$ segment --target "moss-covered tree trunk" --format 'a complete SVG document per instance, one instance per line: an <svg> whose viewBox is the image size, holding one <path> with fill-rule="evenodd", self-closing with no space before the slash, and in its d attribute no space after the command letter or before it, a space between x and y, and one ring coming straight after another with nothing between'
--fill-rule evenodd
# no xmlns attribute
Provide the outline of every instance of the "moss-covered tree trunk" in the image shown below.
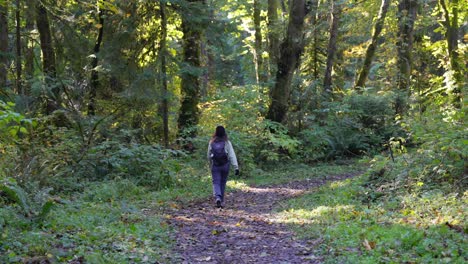
<svg viewBox="0 0 468 264"><path fill-rule="evenodd" d="M319 35L320 33L318 29L319 21L319 17L318 19L319 14L318 9L318 0L313 0L312 3L312 12L315 12L311 16L311 23L313 30L312 44L312 48L313 66L312 65L313 71L313 75L315 79L319 79L319 61L320 63L319 54L320 47L319 42Z"/></svg>
<svg viewBox="0 0 468 264"><path fill-rule="evenodd" d="M268 21L268 38L269 44L268 49L270 61L270 75L274 75L276 72L276 66L278 62L279 55L280 37L280 28L278 15L279 9L279 0L268 0L268 9L267 13Z"/></svg>
<svg viewBox="0 0 468 264"><path fill-rule="evenodd" d="M261 5L260 0L254 0L254 14L253 14L255 33L255 53L256 75L256 79L257 83L266 81L265 80L265 76L263 66L263 60L262 55L263 51L262 44L261 19Z"/></svg>
<svg viewBox="0 0 468 264"><path fill-rule="evenodd" d="M35 13L34 5L35 0L27 0L26 3L27 6L25 12L25 18L26 22L25 27L26 33L26 37L23 42L25 48L24 57L25 73L25 78L28 79L32 78L34 75L34 49L35 45L34 44L34 40L32 37L31 32L34 30L35 22L34 23ZM30 95L31 90L30 85L26 82L24 85L25 94Z"/></svg>
<svg viewBox="0 0 468 264"><path fill-rule="evenodd" d="M16 82L15 89L17 94L24 94L22 83L22 49L21 28L21 5L20 0L16 0L16 10L15 14L16 24L16 54L15 58Z"/></svg>
<svg viewBox="0 0 468 264"><path fill-rule="evenodd" d="M395 104L395 109L397 114L403 114L406 110L406 103L410 90L410 81L412 68L413 36L414 36L413 29L416 18L418 5L417 0L400 0L398 7L398 25L399 25L397 46L398 54L397 65L399 74L398 75L398 88L399 94L397 97Z"/></svg>
<svg viewBox="0 0 468 264"><path fill-rule="evenodd" d="M88 115L94 116L96 112L96 100L97 92L99 88L99 74L96 68L97 68L99 60L99 54L101 47L103 38L104 28L104 17L102 8L98 6L98 22L97 29L98 27L98 32L93 51L94 56L93 56L91 65L92 69L91 71L90 86L89 96L88 111Z"/></svg>
<svg viewBox="0 0 468 264"><path fill-rule="evenodd" d="M44 7L42 2L36 2L36 23L39 34L41 50L42 52L42 63L44 75L46 76L46 80L55 79L56 77L56 62L52 38L48 16L47 9ZM60 90L56 85L51 90L52 94L46 97L47 102L46 113L49 114L58 108L60 104ZM52 83L47 81L46 83Z"/></svg>
<svg viewBox="0 0 468 264"><path fill-rule="evenodd" d="M200 56L201 26L197 23L200 19L201 6L205 2L201 0L191 0L189 6L183 9L182 20L183 42L183 50L184 65L181 71L181 105L178 122L179 135L193 137L196 135L195 126L198 122L199 116L198 104L200 99L200 82L199 78L200 74L200 67L201 63ZM183 133L186 129L191 129L185 133Z"/></svg>
<svg viewBox="0 0 468 264"><path fill-rule="evenodd" d="M167 72L166 59L167 54L166 51L167 26L166 7L166 3L162 1L160 3L161 29L161 34L160 51L159 51L161 58L162 92L161 111L163 123L163 138L164 146L167 148L169 144L169 120L168 116L169 111L168 92Z"/></svg>
<svg viewBox="0 0 468 264"><path fill-rule="evenodd" d="M384 23L390 2L390 0L382 0L380 9L373 31L371 42L367 48L363 65L359 73L354 86L355 89L359 90L364 87L368 76L372 61L374 57L377 46L377 41L380 34L383 28Z"/></svg>
<svg viewBox="0 0 468 264"><path fill-rule="evenodd" d="M2 94L6 93L5 91L7 83L7 75L8 55L7 57L9 43L8 38L8 6L7 1L4 5L0 5L0 93Z"/></svg>
<svg viewBox="0 0 468 264"><path fill-rule="evenodd" d="M458 24L459 2L458 0L451 0L452 13L450 17L450 13L449 8L444 0L439 0L439 3L443 12L444 19L443 23L445 27L446 32L445 33L447 44L447 50L449 58L450 63L450 67L453 76L454 86L452 90L453 98L453 103L457 108L461 108L462 102L462 96L461 89L464 85L463 77L463 73L461 71L461 64L459 60L458 39L458 34L459 28Z"/></svg>
<svg viewBox="0 0 468 264"><path fill-rule="evenodd" d="M339 18L341 14L341 4L336 2L335 0L332 0L332 4L330 30L329 34L330 34L327 50L326 70L324 76L324 87L323 87L325 95L329 100L332 96L332 69L335 57L337 46L338 30Z"/></svg>
<svg viewBox="0 0 468 264"><path fill-rule="evenodd" d="M304 48L303 39L304 20L308 11L305 0L292 0L291 3L286 39L282 42L280 49L280 58L278 62L278 67L276 75L276 82L271 92L271 102L267 116L268 119L278 122L283 122L289 107L290 89L291 83L295 69L298 67L300 57Z"/></svg>

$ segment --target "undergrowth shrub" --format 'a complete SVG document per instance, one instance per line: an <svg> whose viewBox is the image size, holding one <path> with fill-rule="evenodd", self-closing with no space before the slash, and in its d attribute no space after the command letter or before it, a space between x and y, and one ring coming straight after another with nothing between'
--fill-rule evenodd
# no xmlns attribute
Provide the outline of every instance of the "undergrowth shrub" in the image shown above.
<svg viewBox="0 0 468 264"><path fill-rule="evenodd" d="M124 179L119 181L106 181L92 184L87 188L84 191L82 195L83 201L92 202L109 202L123 200L135 200L135 198L141 196L146 192L140 187L133 182L129 180Z"/></svg>
<svg viewBox="0 0 468 264"><path fill-rule="evenodd" d="M385 143L392 137L404 136L403 131L399 127L395 125L390 96L367 94L351 94L344 97L343 102L336 102L328 103L324 109L320 109L315 112L316 116L309 117L307 129L303 130L298 136L302 143L304 158L307 161L313 161L333 158L366 154L373 154L384 148Z"/></svg>
<svg viewBox="0 0 468 264"><path fill-rule="evenodd" d="M175 184L177 173L181 170L182 164L175 158L185 154L181 151L165 149L158 145L147 145L135 143L127 144L123 144L117 141L106 141L90 149L90 153L82 163L89 164L94 171L94 177L101 178L113 178L117 177L126 179L130 179L139 185L146 186L156 190L168 187Z"/></svg>
<svg viewBox="0 0 468 264"><path fill-rule="evenodd" d="M8 170L14 172L10 176L16 179L21 186L25 186L28 182L37 182L39 187L52 187L54 192L70 192L81 190L88 182L101 180L122 178L131 180L141 186L147 186L153 189L157 190L174 185L176 181L176 176L183 164L176 158L184 155L184 151L166 149L156 144L147 144L139 143L135 131L118 128L113 126L113 121L102 118L85 118L66 114L67 126L63 127L56 127L50 120L55 116L47 116L40 119L40 123L28 137L21 138L16 145L18 156L9 155L9 159L14 161L14 169Z"/></svg>
<svg viewBox="0 0 468 264"><path fill-rule="evenodd" d="M27 118L14 110L15 103L0 101L0 174L0 178L12 176L16 170L15 165L19 157L21 157L21 151L18 145L22 138L28 135L36 124L34 120Z"/></svg>
<svg viewBox="0 0 468 264"><path fill-rule="evenodd" d="M409 192L419 194L433 190L440 190L445 193L456 192L461 193L465 192L468 185L468 179L466 175L466 162L468 150L467 138L468 134L463 122L464 118L464 112L444 112L429 109L421 118L412 119L405 123L411 124L412 140L417 147L406 152L404 148L398 156L394 150L395 158L379 156L374 159L373 166L373 172L367 185L384 193Z"/></svg>
<svg viewBox="0 0 468 264"><path fill-rule="evenodd" d="M27 221L38 224L42 223L55 204L55 202L49 194L51 190L50 188L41 189L36 187L31 189L29 193L19 185L17 183L14 179L9 177L0 180L0 205L11 208L14 208L14 212L16 212L18 217L22 218Z"/></svg>
<svg viewBox="0 0 468 264"><path fill-rule="evenodd" d="M257 145L254 153L255 153L258 162L276 162L282 159L289 159L294 157L298 150L299 144L300 146L300 141L290 136L286 127L281 124L267 120L264 120L261 124L261 132L258 138Z"/></svg>
<svg viewBox="0 0 468 264"><path fill-rule="evenodd" d="M239 163L241 167L242 175L247 176L255 172L259 164L267 165L272 164L280 160L289 159L293 158L299 148L300 142L289 135L287 128L280 124L264 119L264 112L267 107L268 95L258 86L240 86L226 89L216 95L216 97L201 105L202 113L199 128L200 139L197 144L197 148L202 150L199 154L205 161L207 146L209 139L212 135L217 125L224 125L233 144Z"/></svg>

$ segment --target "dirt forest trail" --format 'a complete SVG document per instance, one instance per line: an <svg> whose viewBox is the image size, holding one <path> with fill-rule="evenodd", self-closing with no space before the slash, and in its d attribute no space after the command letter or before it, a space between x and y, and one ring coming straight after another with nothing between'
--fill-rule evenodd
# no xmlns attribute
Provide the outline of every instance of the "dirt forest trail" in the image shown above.
<svg viewBox="0 0 468 264"><path fill-rule="evenodd" d="M212 198L208 198L191 204L187 204L181 208L173 208L168 214L168 221L176 230L175 238L176 244L174 259L168 260L172 263L287 263L322 263L321 258L313 255L313 249L320 244L321 240L301 240L294 238L294 234L284 224L274 220L274 213L272 209L280 202L300 195L312 188L320 186L328 182L346 179L354 176L357 174L346 174L299 181L275 186L247 187L227 194L225 209L216 209Z"/></svg>

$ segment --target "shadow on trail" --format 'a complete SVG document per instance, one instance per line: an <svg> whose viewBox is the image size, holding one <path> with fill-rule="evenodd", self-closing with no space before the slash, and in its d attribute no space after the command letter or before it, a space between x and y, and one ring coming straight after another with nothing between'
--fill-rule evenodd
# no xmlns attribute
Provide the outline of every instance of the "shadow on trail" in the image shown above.
<svg viewBox="0 0 468 264"><path fill-rule="evenodd" d="M273 216L272 209L277 203L300 195L312 188L320 186L330 181L343 180L356 175L347 175L329 176L322 179L313 179L294 182L281 185L266 187L247 187L227 194L225 209L215 209L212 197L169 212L168 223L176 228L176 257L168 261L175 263L320 263L321 259L312 254L312 249L319 241L306 241L296 240L285 224L273 222Z"/></svg>

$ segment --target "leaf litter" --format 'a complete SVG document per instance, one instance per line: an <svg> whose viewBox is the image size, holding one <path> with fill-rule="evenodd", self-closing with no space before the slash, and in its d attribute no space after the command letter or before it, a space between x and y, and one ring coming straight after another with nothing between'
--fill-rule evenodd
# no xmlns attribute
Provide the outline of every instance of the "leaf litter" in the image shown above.
<svg viewBox="0 0 468 264"><path fill-rule="evenodd" d="M260 264L265 263L283 263L287 264L302 263L320 263L324 261L319 257L313 255L314 248L320 245L321 240L309 241L296 239L294 235L285 224L272 221L274 214L271 210L280 202L298 196L311 189L332 181L341 180L355 176L348 174L344 175L331 176L324 178L292 182L286 184L263 187L249 187L227 194L226 201L226 207L222 209L215 208L213 200L209 198L189 204L169 208L167 221L176 231L174 237L176 244L173 256L167 260L171 263L254 263Z"/></svg>

